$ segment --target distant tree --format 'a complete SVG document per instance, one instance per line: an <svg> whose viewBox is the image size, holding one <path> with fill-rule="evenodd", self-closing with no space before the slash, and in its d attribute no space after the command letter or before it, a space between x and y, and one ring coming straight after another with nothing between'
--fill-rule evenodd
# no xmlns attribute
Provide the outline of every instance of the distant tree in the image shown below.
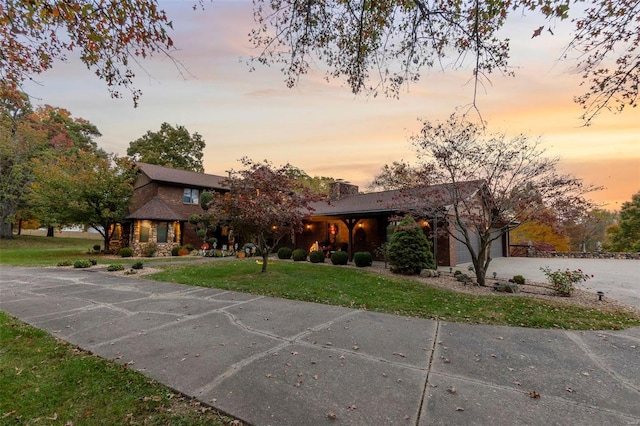
<svg viewBox="0 0 640 426"><path fill-rule="evenodd" d="M289 174L293 177L304 187L309 188L314 194L321 195L329 196L330 187L331 183L335 182L337 180L331 177L320 176L316 176L312 177L305 172L293 166Z"/></svg>
<svg viewBox="0 0 640 426"><path fill-rule="evenodd" d="M173 127L166 122L161 125L160 131L156 132L148 131L144 136L130 143L129 147L127 150L127 155L137 162L141 162L179 169L193 171L202 173L204 170L202 159L205 146L205 142L198 133L190 134L186 128L182 126Z"/></svg>
<svg viewBox="0 0 640 426"><path fill-rule="evenodd" d="M109 246L116 224L122 222L126 216L136 174L136 169L130 160L112 155L105 158L92 152L80 151L71 155L57 157L54 162L41 162L36 169L36 178L31 188L31 195L36 212L48 223L64 224L82 224L97 230L103 238L105 249Z"/></svg>
<svg viewBox="0 0 640 426"><path fill-rule="evenodd" d="M608 238L606 233L606 229L617 222L618 213L598 208L595 208L570 217L563 221L562 226L570 241L571 250L576 251L596 251L599 247L604 248L607 243Z"/></svg>
<svg viewBox="0 0 640 426"><path fill-rule="evenodd" d="M475 106L477 92L495 71L508 75L515 75L510 63L511 47L508 35L500 33L511 15L523 16L525 11L534 26L515 35L529 39L540 37L545 29L553 35L555 21L569 19L575 26L572 39L564 52L558 52L558 57L569 58L574 51L578 59L576 67L582 74L586 91L574 99L585 108L583 118L588 123L603 109L619 110L637 105L640 71L638 63L638 50L640 43L640 3L636 0L586 0L580 3L561 0L536 1L532 0L492 1L463 0L423 1L380 0L376 1L330 0L319 2L312 0L254 0L254 17L258 26L251 31L251 40L260 53L253 61L264 64L277 63L285 75L287 86L292 87L316 62L324 63L326 78L344 78L353 92L385 93L396 97L404 85L419 80L423 68L442 67L460 68L471 66L470 79L475 80L473 102ZM549 23L540 26L533 11L539 12Z"/></svg>
<svg viewBox="0 0 640 426"><path fill-rule="evenodd" d="M422 185L428 177L423 176L423 170L413 166L403 160L399 161L395 161L390 165L384 165L382 171L374 177L373 181L369 184L367 189L371 191L379 191L394 190Z"/></svg>
<svg viewBox="0 0 640 426"><path fill-rule="evenodd" d="M26 195L34 178L34 159L38 158L47 148L47 141L44 133L36 128L29 118L32 113L31 106L26 96L18 96L14 97L6 96L8 92L3 92L0 98L2 102L0 112L0 238L13 238L12 225L19 211L27 207Z"/></svg>
<svg viewBox="0 0 640 426"><path fill-rule="evenodd" d="M632 200L623 203L620 212L620 216L619 223L607 229L607 233L610 237L610 243L607 250L618 252L640 252L640 191L632 195Z"/></svg>
<svg viewBox="0 0 640 426"><path fill-rule="evenodd" d="M545 156L545 151L539 147L540 142L523 135L508 139L505 134L485 134L481 125L468 122L461 116L453 114L444 122L431 122L425 119L421 133L411 138L421 161L418 165L430 179L424 184L441 184L440 200L430 200L429 206L424 203L426 198L420 187L414 187L401 191L414 214L420 217L437 217L450 221L451 226L444 229L452 237L465 245L471 256L478 283L484 286L487 269L491 261L490 250L492 242L500 238L503 233L535 218L542 209L549 208L558 215L576 207L590 205L583 195L598 188L583 185L582 181L572 176L558 174L556 167L558 159ZM476 239L480 242L478 246L473 243ZM469 188L476 188L472 193Z"/></svg>
<svg viewBox="0 0 640 426"><path fill-rule="evenodd" d="M511 232L510 239L514 244L543 243L547 244L557 251L570 251L569 238L556 232L553 227L548 224L535 221L531 221L523 224Z"/></svg>
<svg viewBox="0 0 640 426"><path fill-rule="evenodd" d="M300 183L292 172L293 166L287 164L276 168L269 162L256 162L245 157L241 161L244 168L238 171L230 170L230 175L223 184L231 190L227 195L215 194L210 206L210 211L216 212L217 216L227 220L233 229L239 234L254 238L262 254L262 272L267 272L268 257L272 251L284 237L303 231L303 221L314 211L309 204L322 198Z"/></svg>
<svg viewBox="0 0 640 426"><path fill-rule="evenodd" d="M164 11L159 9L156 0L125 0L117 1L85 0L3 0L0 5L0 82L17 93L23 82L52 68L56 61L66 61L68 52L75 51L79 53L80 60L100 78L106 82L112 97L119 98L121 88L130 90L135 105L142 93L133 87L135 72L133 66L139 65L139 59L158 53L167 54L174 44L168 34L172 25Z"/></svg>

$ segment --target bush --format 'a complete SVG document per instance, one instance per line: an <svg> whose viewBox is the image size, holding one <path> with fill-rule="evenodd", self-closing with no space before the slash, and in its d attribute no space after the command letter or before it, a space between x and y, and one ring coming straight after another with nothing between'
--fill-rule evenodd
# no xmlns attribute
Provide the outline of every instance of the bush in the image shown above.
<svg viewBox="0 0 640 426"><path fill-rule="evenodd" d="M420 227L412 217L407 217L400 222L390 240L387 250L388 257L392 272L407 275L418 275L422 269L435 269L435 265L431 249L431 245Z"/></svg>
<svg viewBox="0 0 640 426"><path fill-rule="evenodd" d="M373 261L373 257L371 253L369 252L356 252L353 259L356 266L359 267L364 267L371 266Z"/></svg>
<svg viewBox="0 0 640 426"><path fill-rule="evenodd" d="M94 258L90 259L89 258L89 262L92 264L90 265L97 265L98 262L97 259L92 259Z"/></svg>
<svg viewBox="0 0 640 426"><path fill-rule="evenodd" d="M279 259L291 259L293 250L291 248L285 247L283 247L278 250L277 255Z"/></svg>
<svg viewBox="0 0 640 426"><path fill-rule="evenodd" d="M157 245L154 243L148 243L143 249L143 253L145 257L152 257L156 254L157 250Z"/></svg>
<svg viewBox="0 0 640 426"><path fill-rule="evenodd" d="M131 268L137 270L143 269L143 262L139 261L132 264Z"/></svg>
<svg viewBox="0 0 640 426"><path fill-rule="evenodd" d="M539 269L544 273L552 287L558 295L565 296L570 296L575 289L575 283L586 281L594 276L586 274L580 269L571 271L572 270L567 269L563 271L559 269L555 271L553 271L548 266Z"/></svg>
<svg viewBox="0 0 640 426"><path fill-rule="evenodd" d="M133 252L131 248L127 247L124 247L119 249L118 254L122 257L131 257L133 254Z"/></svg>
<svg viewBox="0 0 640 426"><path fill-rule="evenodd" d="M310 262L315 263L324 263L325 257L324 252L322 251L316 250L318 251L311 251L309 254L309 258Z"/></svg>
<svg viewBox="0 0 640 426"><path fill-rule="evenodd" d="M88 268L92 266L92 264L90 260L86 259L82 259L82 260L75 261L73 265L74 268Z"/></svg>
<svg viewBox="0 0 640 426"><path fill-rule="evenodd" d="M497 282L494 286L494 290L500 292L517 293L518 291L518 284L515 282L511 282L499 281L501 282Z"/></svg>
<svg viewBox="0 0 640 426"><path fill-rule="evenodd" d="M331 254L331 260L332 264L337 265L347 265L349 256L347 252L343 251L337 251Z"/></svg>
<svg viewBox="0 0 640 426"><path fill-rule="evenodd" d="M190 252L187 248L183 247L180 247L178 251L178 256L186 256L190 254Z"/></svg>
<svg viewBox="0 0 640 426"><path fill-rule="evenodd" d="M64 260L57 263L57 266L61 267L66 266L71 266L73 264L72 261L68 260Z"/></svg>
<svg viewBox="0 0 640 426"><path fill-rule="evenodd" d="M125 269L123 265L121 264L111 264L107 266L107 271L112 272L117 271L121 271Z"/></svg>
<svg viewBox="0 0 640 426"><path fill-rule="evenodd" d="M454 272L454 276L457 276L462 274L463 273L459 270L457 270Z"/></svg>
<svg viewBox="0 0 640 426"><path fill-rule="evenodd" d="M93 250L99 252L101 248L101 245L100 244L96 244L94 245L93 246Z"/></svg>
<svg viewBox="0 0 640 426"><path fill-rule="evenodd" d="M188 252L189 253L195 250L194 246L192 244L186 244L184 247Z"/></svg>
<svg viewBox="0 0 640 426"><path fill-rule="evenodd" d="M292 259L295 261L305 261L307 258L307 254L306 250L302 249L297 249L292 251Z"/></svg>
<svg viewBox="0 0 640 426"><path fill-rule="evenodd" d="M522 275L515 275L513 278L513 282L520 285L524 285L526 280Z"/></svg>
<svg viewBox="0 0 640 426"><path fill-rule="evenodd" d="M179 250L182 248L178 246L174 246L171 251L171 255L174 256L179 256Z"/></svg>

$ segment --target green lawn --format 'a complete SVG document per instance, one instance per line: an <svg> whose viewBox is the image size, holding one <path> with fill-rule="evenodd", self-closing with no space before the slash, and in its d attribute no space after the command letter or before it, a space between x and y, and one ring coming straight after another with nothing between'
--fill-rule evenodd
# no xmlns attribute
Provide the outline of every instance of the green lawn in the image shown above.
<svg viewBox="0 0 640 426"><path fill-rule="evenodd" d="M269 262L267 273L260 273L260 267L252 259L219 261L203 264L165 266L165 270L147 277L155 280L239 291L262 295L363 309L394 314L469 323L519 326L537 328L590 329L619 329L640 325L640 317L625 311L595 310L521 296L477 296L430 287L410 279L398 277L387 277L366 270L322 264L274 260Z"/></svg>
<svg viewBox="0 0 640 426"><path fill-rule="evenodd" d="M124 366L98 358L0 312L0 425L159 425L233 425L234 419L222 416L215 411L183 396L160 384Z"/></svg>
<svg viewBox="0 0 640 426"><path fill-rule="evenodd" d="M120 263L129 264L142 260L145 264L172 261L187 261L193 258L185 257L145 258L122 258L91 252L94 244L101 244L103 240L81 238L49 237L21 235L11 239L0 239L0 264L18 266L54 266L63 261L74 261L82 259L96 259L100 265Z"/></svg>

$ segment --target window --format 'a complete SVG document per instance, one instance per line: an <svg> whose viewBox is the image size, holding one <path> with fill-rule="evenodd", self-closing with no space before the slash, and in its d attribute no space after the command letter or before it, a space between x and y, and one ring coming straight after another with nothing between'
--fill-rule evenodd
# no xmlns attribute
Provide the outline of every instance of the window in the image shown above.
<svg viewBox="0 0 640 426"><path fill-rule="evenodd" d="M188 204L198 204L199 202L199 189L185 188L184 191L183 199L183 203Z"/></svg>
<svg viewBox="0 0 640 426"><path fill-rule="evenodd" d="M157 227L157 242L160 243L166 243L168 240L168 222L158 222Z"/></svg>
<svg viewBox="0 0 640 426"><path fill-rule="evenodd" d="M150 229L150 225L148 221L143 221L141 222L140 223L140 229L139 242L148 242L149 240Z"/></svg>

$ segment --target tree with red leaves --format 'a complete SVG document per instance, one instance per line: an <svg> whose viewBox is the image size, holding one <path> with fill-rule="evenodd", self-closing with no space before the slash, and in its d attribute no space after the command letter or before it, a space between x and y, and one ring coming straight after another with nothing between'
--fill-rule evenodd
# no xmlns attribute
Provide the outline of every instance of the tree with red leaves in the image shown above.
<svg viewBox="0 0 640 426"><path fill-rule="evenodd" d="M252 240L256 243L262 254L262 273L267 271L268 257L281 240L288 236L295 239L295 234L303 230L303 220L311 215L313 211L310 203L324 199L322 195L314 194L310 188L302 184L295 173L296 168L288 164L276 168L269 161L257 162L247 158L240 159L244 169L237 171L232 170L223 184L231 190L225 194L215 194L209 206L209 211L215 211L217 216L225 218L236 233Z"/></svg>

